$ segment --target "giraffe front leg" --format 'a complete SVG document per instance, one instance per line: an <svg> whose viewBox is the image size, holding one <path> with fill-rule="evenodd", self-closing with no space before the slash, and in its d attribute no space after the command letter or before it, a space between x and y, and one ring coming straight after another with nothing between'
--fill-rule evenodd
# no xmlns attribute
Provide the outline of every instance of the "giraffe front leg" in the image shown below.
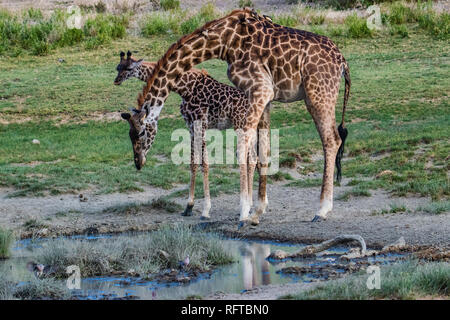
<svg viewBox="0 0 450 320"><path fill-rule="evenodd" d="M272 84L264 79L258 79L261 81L255 81L252 87L248 89L248 94L249 100L251 104L251 108L247 111L246 118L245 132L246 132L248 137L246 142L247 146L251 146L249 143L253 142L257 139L257 129L261 118L263 113L269 105L274 96L273 91ZM252 219L255 224L259 223L258 215L250 219L246 219L250 224ZM256 162L257 156L252 159ZM241 186L241 197L242 195L242 184ZM241 178L243 173L241 170ZM248 156L248 153L245 154Z"/></svg>
<svg viewBox="0 0 450 320"><path fill-rule="evenodd" d="M206 146L206 142L204 138L203 142L202 151L202 161L203 177L204 199L204 203L203 210L201 218L202 220L209 219L210 219L210 214L209 214L211 207L211 202L209 184L209 169L208 156Z"/></svg>
<svg viewBox="0 0 450 320"><path fill-rule="evenodd" d="M247 170L248 192L248 197L250 209L252 207L253 203L253 188L254 174L257 162L257 158L256 133L254 136L250 134L250 139L247 158Z"/></svg>
<svg viewBox="0 0 450 320"><path fill-rule="evenodd" d="M189 196L187 205L185 210L182 214L182 216L192 216L193 214L192 210L194 205L195 191L195 187L196 173L198 169L198 163L195 159L194 154L194 137L192 133L191 136L191 158L190 171L191 169L190 183Z"/></svg>
<svg viewBox="0 0 450 320"><path fill-rule="evenodd" d="M238 158L240 169L240 216L239 220L240 222L238 227L239 229L243 227L248 218L249 213L250 209L250 204L248 192L248 149L249 137L248 132L244 131L240 131L238 134Z"/></svg>
<svg viewBox="0 0 450 320"><path fill-rule="evenodd" d="M198 164L191 163L191 169L190 186L188 202L185 210L182 214L182 216L192 216L193 214L192 209L193 211L195 192L195 185L196 173L198 168Z"/></svg>
<svg viewBox="0 0 450 320"><path fill-rule="evenodd" d="M258 200L258 206L253 214L248 218L252 225L258 225L260 216L264 213L268 205L267 190L267 175L269 158L270 148L270 139L269 135L270 123L270 103L265 109L263 114L258 125L258 166L259 181Z"/></svg>

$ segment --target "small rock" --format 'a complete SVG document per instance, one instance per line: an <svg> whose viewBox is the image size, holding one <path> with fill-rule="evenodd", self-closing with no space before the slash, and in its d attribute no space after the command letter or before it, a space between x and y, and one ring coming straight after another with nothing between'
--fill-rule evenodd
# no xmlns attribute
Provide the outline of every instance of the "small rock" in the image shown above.
<svg viewBox="0 0 450 320"><path fill-rule="evenodd" d="M60 58L58 58L58 62L60 63L64 63L66 61L64 59Z"/></svg>
<svg viewBox="0 0 450 320"><path fill-rule="evenodd" d="M32 142L34 144L40 144L40 141L37 139L33 139Z"/></svg>
<svg viewBox="0 0 450 320"><path fill-rule="evenodd" d="M42 228L44 229L41 229L37 232L38 236L44 237L48 235L49 231L47 228Z"/></svg>
<svg viewBox="0 0 450 320"><path fill-rule="evenodd" d="M406 242L403 236L401 236L397 241L386 246L382 248L382 251L387 251L393 249L400 249L406 246Z"/></svg>
<svg viewBox="0 0 450 320"><path fill-rule="evenodd" d="M268 258L272 259L281 260L286 258L290 255L289 254L282 250L276 250L270 254Z"/></svg>

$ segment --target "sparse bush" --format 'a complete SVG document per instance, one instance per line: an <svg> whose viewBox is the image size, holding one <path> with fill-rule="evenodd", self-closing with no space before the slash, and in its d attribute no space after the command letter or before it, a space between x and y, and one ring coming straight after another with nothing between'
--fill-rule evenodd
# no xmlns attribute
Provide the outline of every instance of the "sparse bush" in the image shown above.
<svg viewBox="0 0 450 320"><path fill-rule="evenodd" d="M443 13L439 15L431 11L426 12L428 13L423 14L418 17L419 26L430 34L438 38L445 39L449 39L450 29L450 13Z"/></svg>
<svg viewBox="0 0 450 320"><path fill-rule="evenodd" d="M143 36L148 37L154 35L161 35L171 33L179 33L179 21L176 16L171 13L154 12L154 13L147 15L144 20L141 26L141 32Z"/></svg>
<svg viewBox="0 0 450 320"><path fill-rule="evenodd" d="M249 7L253 8L254 6L253 2L251 1L253 0L239 0L238 5L239 8Z"/></svg>
<svg viewBox="0 0 450 320"><path fill-rule="evenodd" d="M390 30L390 34L393 35L399 35L404 38L408 37L409 35L408 27L405 25L393 25L395 26L391 26Z"/></svg>
<svg viewBox="0 0 450 320"><path fill-rule="evenodd" d="M13 300L14 298L14 292L15 284L9 277L9 276L4 273L0 273L0 300Z"/></svg>
<svg viewBox="0 0 450 320"><path fill-rule="evenodd" d="M14 297L21 299L30 300L53 299L68 299L70 296L70 291L66 288L64 284L56 280L52 279L38 279L33 277L30 281L23 283L19 284L14 290Z"/></svg>
<svg viewBox="0 0 450 320"><path fill-rule="evenodd" d="M55 10L50 16L46 18L39 9L29 9L22 14L22 16L12 14L3 10L0 14L0 54L6 54L14 56L18 55L26 51L34 55L44 55L49 53L53 48L71 45L86 41L86 48L92 48L105 43L113 39L121 38L125 35L128 22L128 17L124 15L120 16L105 14L99 14L94 17L88 18L83 29L69 29L66 24L69 14L60 10Z"/></svg>
<svg viewBox="0 0 450 320"><path fill-rule="evenodd" d="M200 11L196 14L192 16L182 23L180 27L182 34L188 34L192 32L206 23L217 18L217 14L215 11L215 7L213 3L210 2L205 5L201 7Z"/></svg>
<svg viewBox="0 0 450 320"><path fill-rule="evenodd" d="M422 206L417 209L417 211L422 212L424 212L432 214L439 214L443 213L450 212L450 201L448 200L442 200L444 201L439 201L431 202L426 205Z"/></svg>
<svg viewBox="0 0 450 320"><path fill-rule="evenodd" d="M14 241L14 236L12 231L8 230L6 230L0 227L0 259L8 258L10 255L10 250L11 246Z"/></svg>
<svg viewBox="0 0 450 320"><path fill-rule="evenodd" d="M220 241L220 237L196 231L189 226L179 225L175 226L163 226L158 230L148 234L142 234L130 237L118 237L111 239L101 239L94 241L76 241L64 239L59 239L46 243L37 252L37 260L44 264L53 266L57 273L57 277L66 277L65 268L70 265L79 265L82 276L105 275L115 272L127 273L131 269L141 276L146 276L151 273L155 273L167 268L176 268L179 261L184 259L186 255L190 256L190 267L200 268L205 270L214 265L229 263L234 260L224 249ZM161 250L167 253L167 257L161 257Z"/></svg>
<svg viewBox="0 0 450 320"><path fill-rule="evenodd" d="M94 4L95 11L98 13L105 13L107 9L107 8L106 4L102 1L101 0L99 1L98 2Z"/></svg>
<svg viewBox="0 0 450 320"><path fill-rule="evenodd" d="M409 261L395 265L382 267L381 272L382 284L380 289L372 290L367 290L367 276L361 275L350 276L344 279L329 282L314 289L305 291L297 295L283 298L298 299L331 299L335 300L388 299L414 299L418 297L430 295L439 295L448 296L450 288L450 264L445 262L420 264L418 261Z"/></svg>
<svg viewBox="0 0 450 320"><path fill-rule="evenodd" d="M353 38L361 38L368 37L372 36L372 30L370 30L367 26L366 20L362 18L360 18L355 14L351 15L349 15L345 20L345 25L346 25L348 29L347 31L349 36Z"/></svg>
<svg viewBox="0 0 450 320"><path fill-rule="evenodd" d="M114 39L123 38L126 33L126 28L128 24L128 16L102 15L98 14L93 18L88 18L84 25L83 29L84 33L87 38L86 48L91 49L108 42Z"/></svg>
<svg viewBox="0 0 450 320"><path fill-rule="evenodd" d="M314 25L322 25L325 21L325 16L321 14L317 14L319 15L312 15L309 20L309 24Z"/></svg>
<svg viewBox="0 0 450 320"><path fill-rule="evenodd" d="M178 0L161 0L160 3L161 8L165 10L167 10L178 9L180 6L180 1Z"/></svg>
<svg viewBox="0 0 450 320"><path fill-rule="evenodd" d="M334 8L339 10L350 9L348 8L353 8L358 4L358 0L326 0L324 3L325 6Z"/></svg>
<svg viewBox="0 0 450 320"><path fill-rule="evenodd" d="M387 17L389 23L399 25L407 23L415 22L415 15L413 10L409 7L405 6L401 3L397 2L390 6L390 11Z"/></svg>
<svg viewBox="0 0 450 320"><path fill-rule="evenodd" d="M150 204L151 207L155 209L160 209L166 211L170 213L179 212L183 209L182 206L170 200L161 197L157 199L152 201Z"/></svg>
<svg viewBox="0 0 450 320"><path fill-rule="evenodd" d="M299 23L298 19L295 16L287 14L283 14L285 15L281 15L275 16L273 20L277 24L288 27L292 27L290 28L297 26Z"/></svg>
<svg viewBox="0 0 450 320"><path fill-rule="evenodd" d="M329 26L327 29L328 33L331 37L342 36L344 35L345 31L346 30L342 27L337 25L338 26Z"/></svg>

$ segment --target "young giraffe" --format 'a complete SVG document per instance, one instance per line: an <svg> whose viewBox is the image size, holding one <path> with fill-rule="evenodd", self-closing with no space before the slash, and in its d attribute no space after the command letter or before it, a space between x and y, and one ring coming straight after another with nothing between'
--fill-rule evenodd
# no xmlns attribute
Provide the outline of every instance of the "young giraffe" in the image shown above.
<svg viewBox="0 0 450 320"><path fill-rule="evenodd" d="M211 207L208 174L209 169L206 148L206 141L205 137L206 129L216 129L223 130L233 126L235 130L243 129L245 125L245 113L249 107L249 103L244 93L237 89L214 80L203 71L192 69L182 75L171 89L184 99L180 106L180 111L189 129L191 136L191 173L189 197L187 206L182 215L191 217L194 204L195 180L198 167L198 161L194 161L194 143L195 123L202 125L201 129L202 153L203 184L205 201L201 219L210 218L209 212ZM156 63L143 61L143 59L135 60L128 50L126 60L124 51L120 53L120 61L117 67L118 74L114 81L114 85L119 85L128 79L134 77L144 81L148 80L155 67ZM139 134L143 129L140 121L134 121L138 116L127 113L122 113L122 117L130 122L130 135L135 155L135 164L138 171L144 163L136 160L146 156L155 138L156 131L151 130L151 126L146 125L147 137L146 143L139 146ZM259 129L269 129L270 123L270 113L266 112L259 123ZM259 193L265 196L267 180L260 176ZM249 182L249 193L252 194L252 184ZM253 181L252 175L248 180Z"/></svg>
<svg viewBox="0 0 450 320"><path fill-rule="evenodd" d="M155 126L159 115L171 87L179 76L201 62L211 59L220 59L228 62L228 78L247 95L251 105L246 115L245 134L238 145L240 165L241 198L240 211L240 227L247 221L258 224L260 215L264 210L258 210L249 217L248 170L252 170L252 166L247 166L246 158L249 145L254 141L255 129L264 110L272 100L287 102L305 100L307 109L312 116L322 141L324 153L324 170L319 209L312 222L323 220L332 209L333 195L333 178L335 163L337 167L337 180L341 178L340 161L342 156L347 130L344 126L344 116L350 88L350 78L348 64L335 44L327 37L308 32L286 27L273 23L269 17L259 15L253 10L247 8L233 11L225 17L207 23L190 34L183 37L173 44L158 62L152 75L138 98L138 108L147 122ZM335 106L339 91L341 75L345 77L345 92L341 126L336 129L335 114Z"/></svg>

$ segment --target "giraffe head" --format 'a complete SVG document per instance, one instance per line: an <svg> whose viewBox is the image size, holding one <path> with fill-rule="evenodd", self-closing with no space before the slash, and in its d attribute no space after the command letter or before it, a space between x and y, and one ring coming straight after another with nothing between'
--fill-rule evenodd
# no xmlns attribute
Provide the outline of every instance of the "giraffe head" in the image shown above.
<svg viewBox="0 0 450 320"><path fill-rule="evenodd" d="M132 145L134 156L134 163L138 171L145 165L146 161L146 156L152 145L154 141L157 131L157 122L146 118L146 112L143 110L139 110L133 109L132 114L128 113L122 113L121 116L123 119L127 120L130 126L129 135Z"/></svg>
<svg viewBox="0 0 450 320"><path fill-rule="evenodd" d="M116 69L118 72L118 74L114 81L114 85L119 85L124 81L132 77L139 77L139 70L144 59L137 60L133 59L131 55L132 55L129 50L127 53L127 57L125 60L125 53L123 52L120 53L120 61Z"/></svg>

